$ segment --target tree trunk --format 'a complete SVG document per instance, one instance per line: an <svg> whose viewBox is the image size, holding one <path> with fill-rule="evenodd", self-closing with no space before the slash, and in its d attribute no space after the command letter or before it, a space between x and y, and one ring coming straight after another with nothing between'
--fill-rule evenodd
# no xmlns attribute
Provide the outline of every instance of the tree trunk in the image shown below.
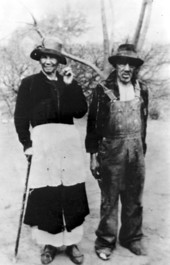
<svg viewBox="0 0 170 265"><path fill-rule="evenodd" d="M140 14L139 19L137 25L136 31L133 38L132 43L133 43L136 48L140 37L141 30L143 23L144 18L147 4L148 2L147 0L143 0L143 1Z"/></svg>
<svg viewBox="0 0 170 265"><path fill-rule="evenodd" d="M143 29L141 33L141 35L139 39L139 41L136 48L137 50L141 50L144 44L147 32L149 27L151 15L152 7L153 0L149 0L149 1L146 13L146 17L143 24Z"/></svg>
<svg viewBox="0 0 170 265"><path fill-rule="evenodd" d="M114 13L113 0L110 0L109 2L110 6L111 16L113 20L112 21L111 30L110 41L109 50L109 54L112 54L114 50L114 26L113 28L114 22Z"/></svg>
<svg viewBox="0 0 170 265"><path fill-rule="evenodd" d="M103 39L104 61L104 73L107 74L109 69L108 70L109 66L108 62L109 50L109 40L107 28L106 13L105 9L104 0L101 0L101 15L102 23L103 35Z"/></svg>

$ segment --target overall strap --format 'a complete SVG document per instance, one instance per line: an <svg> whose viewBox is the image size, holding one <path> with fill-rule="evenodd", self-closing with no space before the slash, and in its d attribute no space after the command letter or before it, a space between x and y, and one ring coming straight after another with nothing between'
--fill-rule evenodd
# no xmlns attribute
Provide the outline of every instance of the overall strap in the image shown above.
<svg viewBox="0 0 170 265"><path fill-rule="evenodd" d="M136 98L140 98L141 94L141 88L139 83L136 79L135 88L135 96Z"/></svg>
<svg viewBox="0 0 170 265"><path fill-rule="evenodd" d="M109 98L111 102L113 102L117 101L117 98L114 94L113 90L107 88L103 83L99 83L99 87L100 85L102 87L104 92Z"/></svg>

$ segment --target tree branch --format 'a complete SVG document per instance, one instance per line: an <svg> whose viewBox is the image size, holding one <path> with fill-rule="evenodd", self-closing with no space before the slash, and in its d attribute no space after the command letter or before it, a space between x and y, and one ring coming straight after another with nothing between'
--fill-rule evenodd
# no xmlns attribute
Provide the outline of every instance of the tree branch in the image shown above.
<svg viewBox="0 0 170 265"><path fill-rule="evenodd" d="M9 101L6 95L5 94L2 89L0 91L3 99L5 102L7 106L11 117L13 117L13 113L10 102Z"/></svg>
<svg viewBox="0 0 170 265"><path fill-rule="evenodd" d="M33 21L33 25L36 31L42 40L44 37L38 26L38 25L37 21L32 13L33 12L29 12L31 11L21 2L20 2L24 7L30 15L32 17Z"/></svg>
<svg viewBox="0 0 170 265"><path fill-rule="evenodd" d="M100 79L106 79L107 75L104 73L97 67L95 65L88 61L73 55L69 54L64 51L62 51L62 54L67 57L73 60L83 64L90 67L91 68L102 78Z"/></svg>

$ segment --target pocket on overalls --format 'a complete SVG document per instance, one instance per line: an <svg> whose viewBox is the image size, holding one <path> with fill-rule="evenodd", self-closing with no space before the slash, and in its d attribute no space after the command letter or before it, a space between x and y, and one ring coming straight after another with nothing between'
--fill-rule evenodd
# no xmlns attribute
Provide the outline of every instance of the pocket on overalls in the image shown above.
<svg viewBox="0 0 170 265"><path fill-rule="evenodd" d="M107 157L108 149L110 145L111 141L111 140L104 137L103 138L100 143L99 145L99 149L98 154L99 162Z"/></svg>

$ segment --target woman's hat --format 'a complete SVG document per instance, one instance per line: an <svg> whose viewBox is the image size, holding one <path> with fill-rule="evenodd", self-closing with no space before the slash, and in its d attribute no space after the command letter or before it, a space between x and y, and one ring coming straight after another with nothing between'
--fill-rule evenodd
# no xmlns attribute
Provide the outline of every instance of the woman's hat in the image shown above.
<svg viewBox="0 0 170 265"><path fill-rule="evenodd" d="M133 44L123 44L119 46L117 52L108 58L108 60L115 68L116 64L126 63L127 62L134 66L138 67L142 65L144 62L143 60L139 58L137 53Z"/></svg>
<svg viewBox="0 0 170 265"><path fill-rule="evenodd" d="M63 45L61 40L55 37L48 37L44 39L43 38L42 44L38 46L31 52L30 57L35 60L39 61L42 55L51 55L56 58L58 59L59 63L63 64L67 64L66 58L65 57L62 53L62 51Z"/></svg>

